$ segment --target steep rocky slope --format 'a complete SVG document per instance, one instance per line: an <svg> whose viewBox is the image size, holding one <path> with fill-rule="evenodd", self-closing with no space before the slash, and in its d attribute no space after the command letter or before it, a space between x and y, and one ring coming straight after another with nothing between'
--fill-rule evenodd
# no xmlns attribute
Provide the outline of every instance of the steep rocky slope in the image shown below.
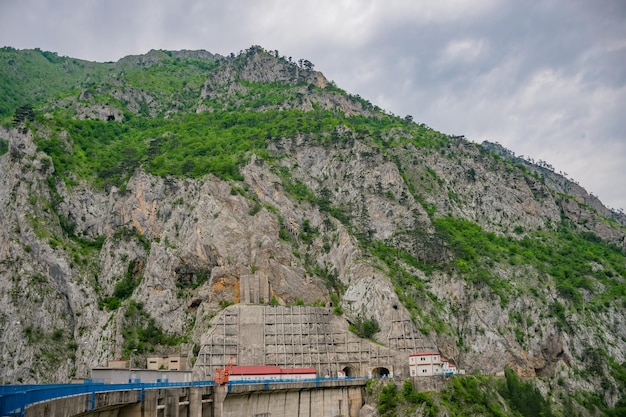
<svg viewBox="0 0 626 417"><path fill-rule="evenodd" d="M508 365L523 376L545 376L557 390L600 399L603 406L612 406L623 396L626 325L624 273L626 269L624 216L609 210L580 187L552 171L511 157L491 144L478 145L390 115L365 100L343 92L308 65L298 65L256 46L236 56L222 57L203 52L155 52L101 65L88 77L33 101L36 117L4 124L0 136L8 149L0 158L0 308L2 379L11 382L64 381L114 357L183 350L198 355L214 316L231 303L326 306L355 327L367 322L381 326L374 338L387 347L408 331L421 347L436 348L470 373L497 374ZM19 61L20 51L3 51L5 58ZM63 68L79 64L57 57ZM393 325L399 321L410 324L410 330Z"/></svg>

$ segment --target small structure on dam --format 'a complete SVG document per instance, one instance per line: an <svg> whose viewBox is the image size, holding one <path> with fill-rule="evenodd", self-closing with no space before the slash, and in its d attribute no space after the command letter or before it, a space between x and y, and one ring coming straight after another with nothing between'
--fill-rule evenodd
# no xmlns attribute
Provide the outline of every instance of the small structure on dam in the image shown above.
<svg viewBox="0 0 626 417"><path fill-rule="evenodd" d="M194 378L200 380L213 379L215 369L224 367L232 357L236 365L248 365L276 366L286 368L315 368L319 377L345 376L350 377L409 376L408 355L417 350L433 350L433 346L423 346L423 342L410 322L403 320L394 322L392 331L381 341L384 345L360 338L348 330L348 321L344 318L335 316L330 309L322 307L292 306L244 305L239 304L228 307L213 319L211 329L206 333L196 362L193 368Z"/></svg>

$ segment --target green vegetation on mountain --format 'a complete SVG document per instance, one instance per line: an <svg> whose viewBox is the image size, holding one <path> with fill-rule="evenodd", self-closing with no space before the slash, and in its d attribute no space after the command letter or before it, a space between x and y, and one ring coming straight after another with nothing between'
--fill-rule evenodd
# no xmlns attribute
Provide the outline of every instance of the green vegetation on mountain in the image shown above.
<svg viewBox="0 0 626 417"><path fill-rule="evenodd" d="M131 300L125 310L124 315L125 326L123 330L124 342L122 349L124 357L128 359L134 354L140 354L154 353L157 347L162 346L176 346L183 342L184 338L180 336L166 334L156 323L155 319L150 317L149 313L145 311L143 304L135 301Z"/></svg>
<svg viewBox="0 0 626 417"><path fill-rule="evenodd" d="M546 231L539 230L521 238L503 237L490 232L486 232L474 223L449 217L435 219L435 225L455 255L455 261L453 265L468 281L479 285L486 284L501 298L501 302L506 303L508 296L514 295L512 288L489 272L489 266L499 262L507 262L512 266L523 265L534 268L545 276L551 276L556 281L556 288L563 297L569 301L575 310L583 309L583 297L580 291L585 290L594 296L585 302L585 308L600 310L609 305L609 301L620 300L626 304L626 284L621 280L615 280L613 277L626 275L626 268L623 251L615 244L605 242L592 232L579 232L568 220L563 220L555 232L550 229Z"/></svg>
<svg viewBox="0 0 626 417"><path fill-rule="evenodd" d="M122 123L94 120L76 120L57 118L45 123L54 131L52 136L37 138L38 146L51 157L59 175L68 183L74 183L70 177L92 181L98 188L113 185L121 188L138 167L142 167L146 171L158 176L171 175L196 178L209 174L225 179L242 180L238 168L248 161L252 153L264 159L270 159L266 146L273 138L292 137L298 134L315 135L320 144L333 145L346 139L334 134L334 129L340 125L355 129L367 125L366 120L375 120L376 124L367 131L372 135L380 135L397 125L397 121L391 117L385 117L386 122L382 123L380 118L351 118L329 111L320 109L306 112L298 110L254 112L248 111L229 111L184 115L169 119L148 119L129 115L128 120ZM420 126L415 129L414 138L406 143L423 144L427 141L431 131ZM72 144L72 152L68 152L68 144L65 138L66 133Z"/></svg>
<svg viewBox="0 0 626 417"><path fill-rule="evenodd" d="M79 95L81 90L92 91L97 102L110 102L115 101L110 93L123 86L151 92L156 97L165 97L170 101L188 105L195 97L204 80L204 74L216 65L214 60L179 56L168 51L152 51L148 59L132 63L132 56L116 63L97 63L61 56L55 53L38 49L30 50L19 50L9 47L2 47L0 51L0 89L3 93L0 105L0 122L13 116L14 110L24 105L31 105L38 107L52 100L59 100Z"/></svg>
<svg viewBox="0 0 626 417"><path fill-rule="evenodd" d="M8 152L8 145L9 145L8 141L4 139L0 139L0 157Z"/></svg>
<svg viewBox="0 0 626 417"><path fill-rule="evenodd" d="M454 377L442 392L416 392L410 380L405 381L401 387L397 386L395 382L384 383L376 393L370 383L369 392L378 397L378 410L381 416L412 415L420 411L422 416L437 417L443 410L448 416L459 417L471 415L502 417L506 416L525 417L533 417L540 416L551 417L556 416L550 404L532 383L523 381L508 367L505 371L505 378L483 377Z"/></svg>
<svg viewBox="0 0 626 417"><path fill-rule="evenodd" d="M38 49L32 50L19 50L9 47L2 47L0 51L0 89L3 93L0 105L0 120L12 117L15 110L21 106L29 104L36 106L61 95L66 95L70 91L74 91L79 85L87 80L94 82L100 82L106 73L110 71L110 65L94 63L65 57L60 57L55 53Z"/></svg>

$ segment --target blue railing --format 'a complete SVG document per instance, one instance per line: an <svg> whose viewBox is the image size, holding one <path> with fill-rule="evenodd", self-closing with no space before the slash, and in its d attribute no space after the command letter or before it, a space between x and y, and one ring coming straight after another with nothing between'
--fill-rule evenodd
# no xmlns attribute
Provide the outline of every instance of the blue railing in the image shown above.
<svg viewBox="0 0 626 417"><path fill-rule="evenodd" d="M355 380L368 379L364 377L345 377L341 378L337 377L329 377L325 378L321 377L315 377L313 378L291 378L271 379L261 378L257 379L237 380L231 380L227 383L230 385L233 384L237 385L246 384L255 384L288 383L297 383L314 382L318 384L325 381L334 381ZM239 375L231 375L230 378L235 378Z"/></svg>
<svg viewBox="0 0 626 417"><path fill-rule="evenodd" d="M179 383L142 383L120 384L89 383L79 384L60 384L38 385L4 385L0 386L0 416L15 416L22 417L27 406L38 402L51 400L57 398L85 394L94 394L99 392L116 391L141 390L143 399L143 391L147 389L168 388L212 385L213 381L195 381L197 382ZM93 401L90 406L93 407Z"/></svg>
<svg viewBox="0 0 626 417"><path fill-rule="evenodd" d="M39 402L52 400L58 398L84 394L90 394L94 395L99 392L141 390L141 398L143 398L143 391L147 389L170 388L214 385L213 381L196 381L190 382L170 383L166 382L150 383L141 383L111 384L88 382L81 384L18 385L0 385L0 417L11 416L22 417L27 406ZM248 384L253 385L260 384L264 385L264 390L270 390L270 384L287 383L315 383L318 388L322 382L331 381L358 380L367 378L356 377L334 378L289 379L273 380L263 379L243 381L230 381L228 392L230 392L230 386ZM91 406L87 411L93 410L94 404L93 399L87 403Z"/></svg>
<svg viewBox="0 0 626 417"><path fill-rule="evenodd" d="M316 388L320 387L322 382L335 381L358 380L367 380L367 377L345 377L341 378L337 377L331 377L323 378L315 377L317 378L295 379L264 379L244 380L228 381L228 392L232 393L231 387L234 385L263 385L263 390L270 390L270 384L296 383L315 383ZM230 377L236 376L235 374Z"/></svg>

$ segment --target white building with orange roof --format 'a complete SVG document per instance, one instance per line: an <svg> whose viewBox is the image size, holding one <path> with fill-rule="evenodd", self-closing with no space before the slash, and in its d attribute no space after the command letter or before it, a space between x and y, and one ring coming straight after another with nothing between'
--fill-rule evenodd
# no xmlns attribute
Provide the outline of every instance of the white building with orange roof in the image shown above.
<svg viewBox="0 0 626 417"><path fill-rule="evenodd" d="M423 351L409 355L409 367L411 376L425 376L448 375L453 375L458 373L456 366L438 352L432 351Z"/></svg>

